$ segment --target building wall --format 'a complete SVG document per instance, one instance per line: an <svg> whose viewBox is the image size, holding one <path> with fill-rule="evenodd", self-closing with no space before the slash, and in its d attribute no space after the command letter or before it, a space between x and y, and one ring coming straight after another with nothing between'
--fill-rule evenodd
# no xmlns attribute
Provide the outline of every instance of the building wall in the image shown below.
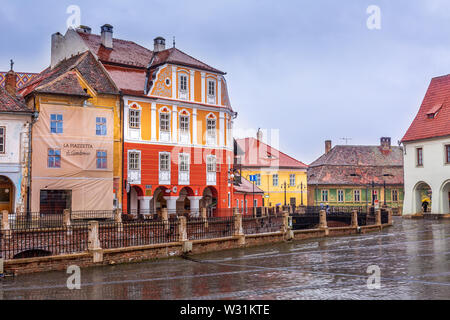
<svg viewBox="0 0 450 320"><path fill-rule="evenodd" d="M253 203L254 199L257 203L256 202L256 207L261 207L262 205L263 194L254 193L256 194L249 193L245 193L235 192L234 195L234 200L232 204L233 209L234 208L238 208L240 213L241 212L245 215L252 215L253 213L253 207L254 207Z"/></svg>
<svg viewBox="0 0 450 320"><path fill-rule="evenodd" d="M450 137L443 137L426 140L404 143L405 150L404 157L405 183L405 199L404 203L403 214L413 214L421 212L421 197L418 189L419 185L428 185L432 191L431 208L431 213L440 214L445 214L450 212L449 208L450 176L450 164L446 163L445 150L445 146L450 144ZM417 148L423 148L423 167L417 166L417 159L416 152Z"/></svg>
<svg viewBox="0 0 450 320"><path fill-rule="evenodd" d="M372 189L371 187L356 185L352 186L346 185L326 185L328 186L320 185L309 185L308 190L309 190L308 199L308 205L317 206L321 204L335 206L361 206L372 205ZM403 186L399 185L397 186L386 186L386 204L391 207L396 208L401 208L403 204L404 193ZM384 204L385 194L385 189L381 186L376 186L373 190L377 192L380 206ZM322 190L328 190L328 201L323 201L322 196ZM355 201L354 194L355 189L360 191L360 201ZM338 201L338 190L342 190L344 195L343 201ZM393 201L393 191L397 191L397 201Z"/></svg>
<svg viewBox="0 0 450 320"><path fill-rule="evenodd" d="M242 168L242 176L249 180L249 175L260 174L261 176L261 185L257 186L264 191L264 206L269 207L274 207L278 204L283 206L285 202L285 193L283 185L285 181L287 184L286 201L288 206L290 203L290 199L295 197L295 202L297 206L301 205L303 197L303 204L307 205L307 175L305 169L298 170L292 169L280 169L276 168L272 169L268 168L256 169L248 169ZM290 186L289 183L291 174L295 174L296 180L295 186ZM278 186L273 186L273 175L278 173ZM303 186L303 193L301 189Z"/></svg>
<svg viewBox="0 0 450 320"><path fill-rule="evenodd" d="M32 165L32 211L40 211L40 190L72 190L72 196L71 209L75 211L88 210L113 210L114 134L114 108L118 99L114 98L107 100L96 100L95 103L109 104L109 106L85 105L74 99L41 96L36 99L38 102L36 106L39 111L39 118L33 127L32 146L33 146ZM50 114L63 114L63 133L57 134L50 132ZM59 149L61 153L61 168L51 168L48 164L48 149ZM103 136L96 135L96 117L106 117L107 134ZM107 154L107 169L98 169L96 163L98 150L104 150Z"/></svg>
<svg viewBox="0 0 450 320"><path fill-rule="evenodd" d="M0 210L7 210L17 212L22 212L26 210L26 206L28 179L29 126L31 121L31 115L26 115L0 114L0 127L4 127L6 131L5 153L0 153L0 175L9 179L14 189L10 191L13 196L10 199L10 203L0 203Z"/></svg>

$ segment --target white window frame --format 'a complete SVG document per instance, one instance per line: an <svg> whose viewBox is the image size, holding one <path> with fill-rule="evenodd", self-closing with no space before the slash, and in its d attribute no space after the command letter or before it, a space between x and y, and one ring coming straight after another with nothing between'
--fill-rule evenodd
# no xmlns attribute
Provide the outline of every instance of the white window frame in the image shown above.
<svg viewBox="0 0 450 320"><path fill-rule="evenodd" d="M158 170L159 184L164 185L170 185L171 183L171 167L170 152L159 152L158 157ZM168 167L166 171L161 169L162 159L161 159L163 155L168 157L167 158L167 162Z"/></svg>
<svg viewBox="0 0 450 320"><path fill-rule="evenodd" d="M278 187L279 185L279 175L277 174L273 174L272 177L272 183L274 187Z"/></svg>
<svg viewBox="0 0 450 320"><path fill-rule="evenodd" d="M397 189L393 189L392 191L391 189L391 202L398 202L399 200L399 193ZM396 200L394 200L394 193L396 196Z"/></svg>
<svg viewBox="0 0 450 320"><path fill-rule="evenodd" d="M256 178L255 185L257 186L261 186L261 174L259 173L257 174L255 174Z"/></svg>
<svg viewBox="0 0 450 320"><path fill-rule="evenodd" d="M189 77L187 74L180 72L178 78L179 85L178 88L178 95L179 99L188 100L189 96ZM186 79L185 84L185 89L183 90L182 86L183 80L182 82L182 78L184 78Z"/></svg>
<svg viewBox="0 0 450 320"><path fill-rule="evenodd" d="M328 202L329 196L329 190L327 189L322 189L321 192L321 202ZM326 194L326 200L324 197Z"/></svg>
<svg viewBox="0 0 450 320"><path fill-rule="evenodd" d="M357 189L355 190L353 190L353 201L356 202L361 202L361 190Z"/></svg>
<svg viewBox="0 0 450 320"><path fill-rule="evenodd" d="M190 120L191 118L189 113L185 114L182 114L183 110L182 110L179 115L179 142L185 144L190 144ZM183 117L187 118L187 130L183 130L182 127L182 119Z"/></svg>
<svg viewBox="0 0 450 320"><path fill-rule="evenodd" d="M206 159L206 173L207 177L206 182L207 180L207 185L216 185L217 179L217 159L215 155L208 155ZM210 162L213 161L212 163ZM212 169L214 170L209 170Z"/></svg>
<svg viewBox="0 0 450 320"><path fill-rule="evenodd" d="M213 146L217 145L217 119L213 114L214 118L209 118L209 114L206 119L206 141L207 145L213 145ZM209 121L214 121L214 129L210 129Z"/></svg>
<svg viewBox="0 0 450 320"><path fill-rule="evenodd" d="M128 123L130 129L135 130L140 129L141 119L141 110L139 109L129 108L128 115L129 116ZM134 115L131 114L134 113Z"/></svg>
<svg viewBox="0 0 450 320"><path fill-rule="evenodd" d="M208 80L207 78L207 89L206 87L207 93L207 102L210 104L216 104L217 86L217 81L214 79L209 78ZM213 89L213 94L210 93L210 88L214 88ZM213 83L212 87L209 85Z"/></svg>
<svg viewBox="0 0 450 320"><path fill-rule="evenodd" d="M338 189L337 192L337 201L340 202L345 202L345 191L342 189ZM342 199L341 197L342 195Z"/></svg>
<svg viewBox="0 0 450 320"><path fill-rule="evenodd" d="M179 174L179 182L177 182L181 185L189 185L190 183L190 154L186 153L179 153L178 160L179 160L178 164ZM182 170L183 164L185 160L187 164L186 163L187 170Z"/></svg>
<svg viewBox="0 0 450 320"><path fill-rule="evenodd" d="M141 178L141 151L139 150L128 150L127 156L128 166L127 164L128 173L127 177L130 184L140 184ZM138 161L134 160L132 162L131 157L132 154L138 155ZM131 165L133 163L137 164L137 168L133 167L132 169Z"/></svg>
<svg viewBox="0 0 450 320"><path fill-rule="evenodd" d="M159 111L159 140L165 142L170 142L171 140L171 113L170 108L167 112L165 111ZM167 114L168 118L168 124L167 126L168 130L162 130L162 115L166 116Z"/></svg>
<svg viewBox="0 0 450 320"><path fill-rule="evenodd" d="M290 181L289 182L289 186L292 187L296 186L296 175L294 174L290 174L289 177Z"/></svg>

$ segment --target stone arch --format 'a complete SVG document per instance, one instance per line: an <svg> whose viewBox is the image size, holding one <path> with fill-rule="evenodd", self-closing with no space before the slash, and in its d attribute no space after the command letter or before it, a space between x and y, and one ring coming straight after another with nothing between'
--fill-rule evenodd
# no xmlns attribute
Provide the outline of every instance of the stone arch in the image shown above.
<svg viewBox="0 0 450 320"><path fill-rule="evenodd" d="M139 211L139 197L142 197L144 194L143 190L140 186L136 185L132 185L130 189L130 194L129 199L130 203L129 207L130 209L130 213L132 213L137 214Z"/></svg>
<svg viewBox="0 0 450 320"><path fill-rule="evenodd" d="M412 191L413 197L413 204L412 209L413 207L413 213L420 213L422 212L424 207L424 203L427 203L427 212L431 211L432 190L431 185L424 181L419 181L421 182L416 183Z"/></svg>
<svg viewBox="0 0 450 320"><path fill-rule="evenodd" d="M450 179L444 181L440 189L439 194L439 213L446 214L450 214Z"/></svg>
<svg viewBox="0 0 450 320"><path fill-rule="evenodd" d="M11 179L11 178L5 175L0 175L0 213L2 210L6 210L10 213L14 212L15 210L15 205L16 189L15 185Z"/></svg>
<svg viewBox="0 0 450 320"><path fill-rule="evenodd" d="M217 207L218 197L218 193L216 188L212 186L209 186L204 189L202 194L202 198L200 201L200 208L204 208L209 209L216 207Z"/></svg>
<svg viewBox="0 0 450 320"><path fill-rule="evenodd" d="M194 196L194 192L191 188L186 186L182 188L179 192L179 197L177 200L177 212L182 212L189 213L191 208L191 202L189 198L193 196Z"/></svg>
<svg viewBox="0 0 450 320"><path fill-rule="evenodd" d="M168 188L164 186L158 186L153 193L153 195L150 206L151 209L156 212L160 211L163 208L167 208L167 203L165 199L164 198L166 195L166 190L168 190Z"/></svg>

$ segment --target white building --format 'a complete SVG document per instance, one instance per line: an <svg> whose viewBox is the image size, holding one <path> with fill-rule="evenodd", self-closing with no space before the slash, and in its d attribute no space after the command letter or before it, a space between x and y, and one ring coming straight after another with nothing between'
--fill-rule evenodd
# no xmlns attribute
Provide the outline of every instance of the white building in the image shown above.
<svg viewBox="0 0 450 320"><path fill-rule="evenodd" d="M23 212L26 210L27 196L27 188L29 184L28 176L29 168L29 136L30 124L32 120L32 111L26 105L21 98L16 95L16 75L13 71L9 71L6 76L5 88L0 87L0 211L7 210L11 213Z"/></svg>
<svg viewBox="0 0 450 320"><path fill-rule="evenodd" d="M404 147L404 169L405 195L403 211L404 215L420 213L427 207L427 213L438 214L449 214L450 188L450 75L433 78L418 113L402 140ZM428 206L423 206L425 201Z"/></svg>

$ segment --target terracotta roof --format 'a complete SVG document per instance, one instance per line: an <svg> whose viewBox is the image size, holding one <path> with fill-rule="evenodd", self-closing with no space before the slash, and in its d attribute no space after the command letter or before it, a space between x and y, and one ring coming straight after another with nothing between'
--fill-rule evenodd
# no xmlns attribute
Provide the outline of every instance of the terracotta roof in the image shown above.
<svg viewBox="0 0 450 320"><path fill-rule="evenodd" d="M109 73L111 77L117 86L125 93L134 93L134 95L144 95L145 80L146 76L146 71L141 69L135 69L117 66L107 65L106 63L105 67Z"/></svg>
<svg viewBox="0 0 450 320"><path fill-rule="evenodd" d="M27 84L37 76L37 74L35 73L20 72L16 72L17 77L16 86L18 90ZM0 72L0 86L4 87L5 85L5 79L7 72Z"/></svg>
<svg viewBox="0 0 450 320"><path fill-rule="evenodd" d="M171 48L156 53L154 61L153 60L152 66L156 66L167 63L197 68L203 70L221 74L225 74L225 73L206 64L198 60L176 48Z"/></svg>
<svg viewBox="0 0 450 320"><path fill-rule="evenodd" d="M403 150L401 147L391 146L390 150L384 150L379 146L349 146L336 146L313 162L308 169L308 184L343 185L366 185L373 182L378 185L385 183L389 185L403 185Z"/></svg>
<svg viewBox="0 0 450 320"><path fill-rule="evenodd" d="M237 185L234 185L234 192L241 193L253 193L253 190L255 194L264 194L264 191L255 185L256 186L253 186L253 183L243 177L241 177L241 184Z"/></svg>
<svg viewBox="0 0 450 320"><path fill-rule="evenodd" d="M143 68L147 67L153 54L152 51L133 42L119 39L113 39L113 49L109 49L104 47L101 42L101 36L99 35L83 33L84 32L77 32L81 37L90 50L97 55L102 62L132 66Z"/></svg>
<svg viewBox="0 0 450 320"><path fill-rule="evenodd" d="M22 112L31 113L32 111L25 103L21 97L19 96L14 97L9 94L4 88L0 86L0 112Z"/></svg>
<svg viewBox="0 0 450 320"><path fill-rule="evenodd" d="M84 79L96 92L103 94L120 94L115 85L90 51L86 51L61 62L52 69L48 68L42 72L30 83L19 91L21 95L25 97L34 91L40 92L69 95L88 96L84 91L76 78L75 70L79 72Z"/></svg>
<svg viewBox="0 0 450 320"><path fill-rule="evenodd" d="M405 142L430 138L450 135L450 75L438 77L432 79L419 110L415 118L401 141ZM427 114L435 114L435 116L430 118Z"/></svg>
<svg viewBox="0 0 450 320"><path fill-rule="evenodd" d="M245 155L241 159L241 163L243 167L270 167L307 169L307 165L264 143L254 138L236 139L239 147L244 151Z"/></svg>

